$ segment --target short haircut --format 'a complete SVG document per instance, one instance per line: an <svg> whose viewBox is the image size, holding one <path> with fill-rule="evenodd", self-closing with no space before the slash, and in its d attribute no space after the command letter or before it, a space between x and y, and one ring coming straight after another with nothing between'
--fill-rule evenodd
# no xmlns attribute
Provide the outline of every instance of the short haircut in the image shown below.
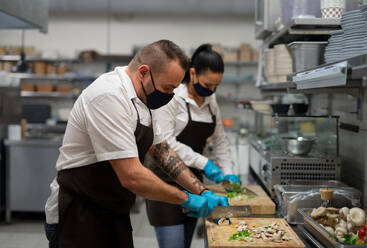
<svg viewBox="0 0 367 248"><path fill-rule="evenodd" d="M190 60L181 48L173 42L168 40L159 40L148 45L139 50L130 63L129 66L132 70L137 70L141 65L145 64L151 67L154 72L159 73L166 72L168 63L172 61L177 61L184 71L188 70L190 64Z"/></svg>
<svg viewBox="0 0 367 248"><path fill-rule="evenodd" d="M222 58L221 55L212 49L212 45L208 44L202 44L197 48L192 56L191 61L191 65L189 66L195 68L196 75L200 75L208 71L208 70L214 73L224 73L224 63ZM184 78L183 83L188 83L190 80L190 74L189 70L187 70Z"/></svg>

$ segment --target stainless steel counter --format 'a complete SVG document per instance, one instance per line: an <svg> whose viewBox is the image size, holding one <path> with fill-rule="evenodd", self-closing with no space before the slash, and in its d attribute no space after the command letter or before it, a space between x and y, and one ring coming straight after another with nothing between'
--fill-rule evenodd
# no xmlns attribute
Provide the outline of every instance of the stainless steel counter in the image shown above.
<svg viewBox="0 0 367 248"><path fill-rule="evenodd" d="M55 168L56 162L59 155L59 148L62 144L61 139L50 140L42 139L26 139L18 141L5 140L6 162L5 166L6 174L6 222L11 222L11 211L39 212L43 212L46 201L50 193L50 189L49 185L56 176L57 172Z"/></svg>
<svg viewBox="0 0 367 248"><path fill-rule="evenodd" d="M38 147L46 146L48 147L53 146L60 147L62 143L62 141L60 138L57 138L53 139L23 139L18 141L14 140L5 140L4 142L5 146L30 146L35 147L40 146Z"/></svg>

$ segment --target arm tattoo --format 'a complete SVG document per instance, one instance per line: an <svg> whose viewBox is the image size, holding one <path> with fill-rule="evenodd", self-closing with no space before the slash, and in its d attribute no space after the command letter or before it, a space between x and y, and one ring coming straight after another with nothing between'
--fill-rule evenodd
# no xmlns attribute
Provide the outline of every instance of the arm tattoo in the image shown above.
<svg viewBox="0 0 367 248"><path fill-rule="evenodd" d="M178 158L177 154L171 149L170 148L166 141L163 142L155 145L150 149L150 153L151 155L158 164L163 171L167 174L173 179L176 180L179 175L185 170L190 168L185 166L182 160ZM198 188L199 192L200 191L205 188L204 187L204 186L196 176L190 171L190 176L193 180L193 185Z"/></svg>
<svg viewBox="0 0 367 248"><path fill-rule="evenodd" d="M150 152L155 161L159 164L161 169L172 178L175 180L180 175L182 171L186 169L186 167L183 163L171 149L170 151L168 144L165 142L152 146Z"/></svg>

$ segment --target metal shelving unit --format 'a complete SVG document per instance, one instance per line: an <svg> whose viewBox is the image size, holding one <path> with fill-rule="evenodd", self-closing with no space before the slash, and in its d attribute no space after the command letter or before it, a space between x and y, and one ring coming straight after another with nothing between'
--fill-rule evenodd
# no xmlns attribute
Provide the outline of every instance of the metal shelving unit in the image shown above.
<svg viewBox="0 0 367 248"><path fill-rule="evenodd" d="M7 76L14 78L22 79L39 80L52 80L67 81L86 80L93 80L97 77L100 75L80 75L73 73L68 73L64 75L58 75L54 74L50 75L39 75L31 73L7 73Z"/></svg>
<svg viewBox="0 0 367 248"><path fill-rule="evenodd" d="M77 97L75 94L71 93L53 92L41 92L25 91L21 91L21 97L39 98L75 98Z"/></svg>
<svg viewBox="0 0 367 248"><path fill-rule="evenodd" d="M33 56L26 56L26 61L31 62L37 61L50 62L78 62L78 60L70 58L56 58L58 59L52 58L44 58ZM20 56L18 55L1 55L0 57L0 61L16 62L20 60Z"/></svg>
<svg viewBox="0 0 367 248"><path fill-rule="evenodd" d="M293 41L323 41L327 40L330 36L330 32L341 28L340 24L340 20L336 19L309 18L295 18L287 25L280 30L269 37L263 42L267 44L271 47L277 44L284 43L289 43Z"/></svg>

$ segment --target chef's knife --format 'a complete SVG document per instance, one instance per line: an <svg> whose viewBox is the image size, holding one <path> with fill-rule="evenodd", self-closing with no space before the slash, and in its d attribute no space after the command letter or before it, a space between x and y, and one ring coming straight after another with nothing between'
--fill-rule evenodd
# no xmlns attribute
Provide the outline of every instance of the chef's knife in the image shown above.
<svg viewBox="0 0 367 248"><path fill-rule="evenodd" d="M247 206L216 206L211 213L208 218L216 219L221 218L226 218L243 217L247 217L251 215L252 211L251 212L251 207L246 205Z"/></svg>

